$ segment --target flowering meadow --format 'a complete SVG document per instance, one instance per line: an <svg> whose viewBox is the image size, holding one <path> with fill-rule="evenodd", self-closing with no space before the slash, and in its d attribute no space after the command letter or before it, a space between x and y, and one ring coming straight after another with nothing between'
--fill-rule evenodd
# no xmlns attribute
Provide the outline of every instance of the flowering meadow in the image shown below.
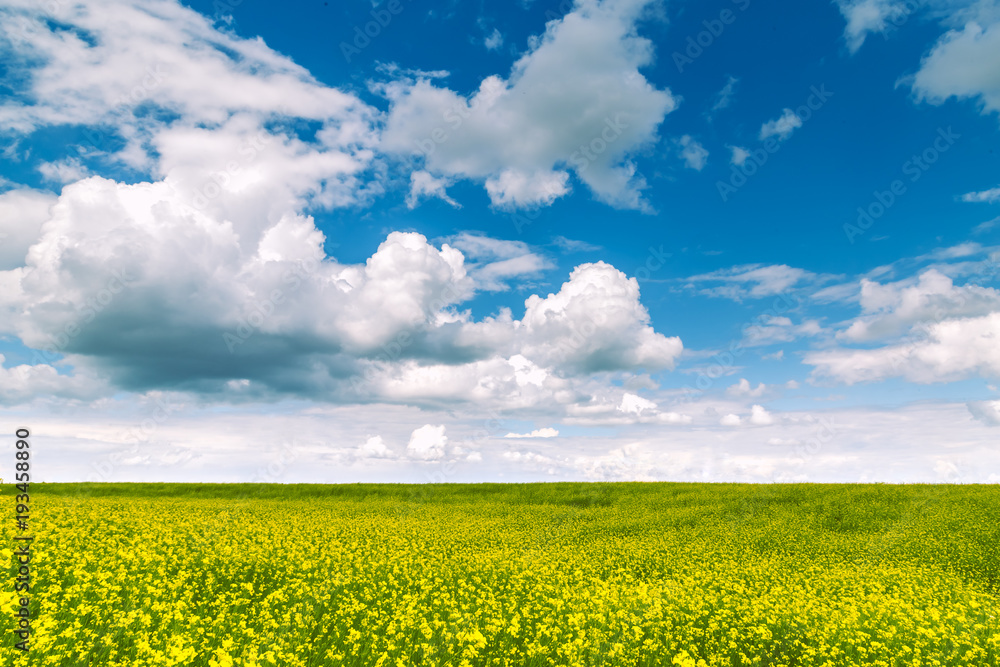
<svg viewBox="0 0 1000 667"><path fill-rule="evenodd" d="M1000 491L990 486L784 485L638 483L576 484L516 485L34 485L30 640L27 653L16 649L14 528L4 521L4 555L11 565L1 595L8 631L0 652L0 665L135 667L194 665L210 667L472 665L887 666L1000 665L1000 621L997 617L1000 567Z"/></svg>

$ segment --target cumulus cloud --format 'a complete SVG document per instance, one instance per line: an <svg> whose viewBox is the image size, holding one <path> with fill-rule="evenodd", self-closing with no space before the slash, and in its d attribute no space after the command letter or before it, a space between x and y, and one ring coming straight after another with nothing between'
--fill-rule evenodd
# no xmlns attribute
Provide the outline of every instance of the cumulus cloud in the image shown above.
<svg viewBox="0 0 1000 667"><path fill-rule="evenodd" d="M737 166L742 166L750 156L750 152L746 149L738 146L732 146L731 149L732 153L730 163Z"/></svg>
<svg viewBox="0 0 1000 667"><path fill-rule="evenodd" d="M507 78L486 77L468 98L425 77L396 78L381 87L391 104L380 145L386 150L421 159L423 169L435 175L483 181L494 205L508 207L547 205L568 192L568 168L601 200L619 208L645 208L640 192L646 186L630 156L638 149L656 140L658 125L677 104L669 91L652 87L639 70L653 61L653 43L635 34L635 24L647 2L643 0L586 0L561 18L547 23L544 35L531 41L529 51L515 63Z"/></svg>
<svg viewBox="0 0 1000 667"><path fill-rule="evenodd" d="M774 424L774 417L761 405L753 405L751 409L751 414L749 421L752 425L764 426Z"/></svg>
<svg viewBox="0 0 1000 667"><path fill-rule="evenodd" d="M369 436L363 444L358 447L358 455L365 458L388 458L392 457L392 452L385 444L381 436Z"/></svg>
<svg viewBox="0 0 1000 667"><path fill-rule="evenodd" d="M407 446L407 454L414 458L424 460L434 460L443 457L448 440L444 425L433 425L427 424L413 431Z"/></svg>
<svg viewBox="0 0 1000 667"><path fill-rule="evenodd" d="M759 383L757 387L753 388L750 382L742 377L738 383L728 387L726 391L728 395L736 397L760 397L766 392L767 388L764 383Z"/></svg>
<svg viewBox="0 0 1000 667"><path fill-rule="evenodd" d="M200 210L170 181L128 184L94 177L66 186L58 199L17 191L5 193L0 201L36 216L36 237L23 240L13 267L0 273L0 330L37 349L55 349L79 369L87 369L126 390L173 388L252 400L275 394L296 394L327 401L505 401L524 406L543 403L558 405L587 399L565 383L594 373L671 369L682 348L680 340L655 332L640 301L638 282L604 262L578 266L555 294L529 296L520 321L507 310L477 321L458 307L480 290L505 288L505 282L549 268L549 263L524 244L465 232L436 247L420 234L393 232L363 264L343 264L324 253L325 237L310 218L288 211L269 226L258 218L219 218L211 208Z"/></svg>
<svg viewBox="0 0 1000 667"><path fill-rule="evenodd" d="M947 382L977 375L988 378L1000 377L1000 347L995 343L1000 336L1000 311L985 316L953 318L930 324L903 342L873 349L852 349L838 348L808 353L804 358L805 363L814 366L813 376L830 378L849 384L882 380L892 377L902 377L914 382L924 383Z"/></svg>
<svg viewBox="0 0 1000 667"><path fill-rule="evenodd" d="M772 136L777 136L779 140L785 140L790 136L794 130L802 126L802 121L795 113L792 109L785 108L781 116L776 119L766 122L762 126L759 135L759 140L764 140Z"/></svg>
<svg viewBox="0 0 1000 667"><path fill-rule="evenodd" d="M727 414L721 418L719 424L725 426L739 426L742 422L742 418L738 415L731 413Z"/></svg>
<svg viewBox="0 0 1000 667"><path fill-rule="evenodd" d="M505 169L498 174L486 179L485 186L492 204L498 208L509 209L548 205L571 191L568 185L569 173L564 171L542 171L530 173L516 169Z"/></svg>
<svg viewBox="0 0 1000 667"><path fill-rule="evenodd" d="M24 265L28 249L40 238L42 225L50 216L50 210L58 198L50 193L27 189L15 189L0 194L0 271L9 270Z"/></svg>
<svg viewBox="0 0 1000 667"><path fill-rule="evenodd" d="M558 292L543 298L534 294L525 301L525 314L520 324L525 343L525 356L545 364L558 364L569 370L587 373L612 370L640 369L672 369L683 348L680 338L668 338L655 332L649 324L649 313L640 303L638 282L605 262L578 265Z"/></svg>
<svg viewBox="0 0 1000 667"><path fill-rule="evenodd" d="M618 406L618 410L622 412L634 414L640 414L645 410L655 410L657 407L656 403L632 393L625 393L622 398L621 404Z"/></svg>
<svg viewBox="0 0 1000 667"><path fill-rule="evenodd" d="M686 167L699 171L706 165L709 152L699 142L695 140L689 135L682 135L676 142L680 150L679 152L681 157L684 161Z"/></svg>
<svg viewBox="0 0 1000 667"><path fill-rule="evenodd" d="M866 342L902 335L918 324L935 322L954 317L962 317L983 315L1000 310L1000 291L975 285L955 286L952 279L935 269L929 269L920 274L918 279L882 284L865 279L861 281L860 303L862 315L837 337L843 340L853 342Z"/></svg>
<svg viewBox="0 0 1000 667"><path fill-rule="evenodd" d="M22 364L9 368L3 367L6 357L0 353L0 405L17 405L29 403L41 397L51 397L74 400L94 400L108 394L110 388L103 378L84 371L68 376L55 366L43 363L37 364Z"/></svg>

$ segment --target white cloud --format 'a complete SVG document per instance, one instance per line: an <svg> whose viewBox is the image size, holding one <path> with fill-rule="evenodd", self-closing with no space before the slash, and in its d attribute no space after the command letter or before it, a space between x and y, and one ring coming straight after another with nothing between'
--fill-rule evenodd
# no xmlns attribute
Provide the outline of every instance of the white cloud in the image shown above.
<svg viewBox="0 0 1000 667"><path fill-rule="evenodd" d="M882 380L892 377L902 377L918 383L946 382L977 375L989 378L1000 377L1000 347L995 343L1000 337L1000 311L985 316L949 319L927 325L925 329L916 333L912 340L873 349L850 349L838 348L808 353L803 362L816 367L812 374L817 377L828 377L848 384Z"/></svg>
<svg viewBox="0 0 1000 667"><path fill-rule="evenodd" d="M508 438L524 439L527 438L550 438L557 437L559 434L558 430L548 427L545 428L537 429L525 434L512 433L508 433L503 437Z"/></svg>
<svg viewBox="0 0 1000 667"><path fill-rule="evenodd" d="M520 325L525 341L525 356L545 365L557 363L567 369L575 369L579 372L595 372L618 369L671 369L683 348L679 338L669 338L657 333L648 324L650 315L640 303L638 282L604 262L578 265L558 292L543 298L534 294L525 301L525 314Z"/></svg>
<svg viewBox="0 0 1000 667"><path fill-rule="evenodd" d="M774 418L769 412L760 405L753 405L751 409L751 414L749 421L751 424L760 426L771 425L774 423Z"/></svg>
<svg viewBox="0 0 1000 667"><path fill-rule="evenodd" d="M562 18L548 22L544 36L532 41L530 50L516 62L507 78L487 77L469 98L423 78L396 80L381 86L391 105L382 138L382 148L399 154L423 156L423 169L436 175L470 179L486 183L494 205L515 207L547 204L566 193L566 169L572 169L600 200L622 208L647 208L640 194L645 185L630 155L657 139L657 126L677 104L669 91L655 89L638 70L653 61L653 43L635 34L635 25L647 0L623 0L615 2L582 2Z"/></svg>
<svg viewBox="0 0 1000 667"><path fill-rule="evenodd" d="M657 406L655 402L649 400L634 394L626 392L623 396L621 403L617 409L622 412L632 414L640 414L644 411L652 410L656 410Z"/></svg>
<svg viewBox="0 0 1000 667"><path fill-rule="evenodd" d="M797 325L788 317L767 315L759 319L744 329L743 346L762 346L777 343L790 342L803 337L817 336L823 332L823 328L817 320L806 320Z"/></svg>
<svg viewBox="0 0 1000 667"><path fill-rule="evenodd" d="M988 314L1000 310L1000 291L975 285L955 286L950 278L934 268L920 274L918 279L882 284L865 279L861 281L860 303L863 314L837 337L852 342L866 342L903 335L915 325L936 322L953 317L968 317Z"/></svg>
<svg viewBox="0 0 1000 667"><path fill-rule="evenodd" d="M700 171L706 164L709 153L699 142L695 140L689 135L682 135L676 142L680 150L680 155L685 162L685 167Z"/></svg>
<svg viewBox="0 0 1000 667"><path fill-rule="evenodd" d="M950 97L978 99L984 112L1000 111L1000 81L997 77L995 63L1000 61L1000 21L989 13L989 5L980 4L984 14L978 20L971 20L960 29L950 30L941 37L922 61L918 72L909 80L918 98L938 105Z"/></svg>
<svg viewBox="0 0 1000 667"><path fill-rule="evenodd" d="M764 140L772 136L777 136L779 140L784 140L788 138L795 129L802 126L802 120L797 116L793 110L785 108L779 118L767 122L762 125L759 135L759 140Z"/></svg>
<svg viewBox="0 0 1000 667"><path fill-rule="evenodd" d="M746 149L738 146L731 146L732 153L730 163L737 166L742 166L750 156L750 152Z"/></svg>
<svg viewBox="0 0 1000 667"><path fill-rule="evenodd" d="M469 232L463 232L447 239L450 245L462 251L466 259L466 269L478 288L489 291L505 291L509 289L509 281L515 278L533 277L555 266L549 259L532 251L525 242L501 240Z"/></svg>
<svg viewBox="0 0 1000 667"><path fill-rule="evenodd" d="M523 208L535 206L546 206L570 192L568 184L569 174L564 171L544 171L529 173L515 169L505 169L497 175L487 178L485 186L493 206L504 209Z"/></svg>
<svg viewBox="0 0 1000 667"><path fill-rule="evenodd" d="M89 171L81 163L79 159L75 158L65 158L67 159L49 162L41 162L37 168L45 180L61 184L73 182L82 179L89 175Z"/></svg>
<svg viewBox="0 0 1000 667"><path fill-rule="evenodd" d="M777 295L790 291L802 282L815 280L819 277L808 271L784 265L771 265L749 264L692 276L686 279L689 286L694 287L699 283L721 283L723 284L699 289L702 294L733 299L738 301L747 298L760 298Z"/></svg>
<svg viewBox="0 0 1000 667"><path fill-rule="evenodd" d="M742 422L741 416L731 413L722 417L719 423L723 426L739 426Z"/></svg>
<svg viewBox="0 0 1000 667"><path fill-rule="evenodd" d="M967 404L970 413L978 420L990 426L1000 426L1000 399L993 401L972 401Z"/></svg>
<svg viewBox="0 0 1000 667"><path fill-rule="evenodd" d="M369 436L363 444L359 446L358 451L359 455L366 458L388 458L392 457L392 452L385 444L380 436Z"/></svg>
<svg viewBox="0 0 1000 667"><path fill-rule="evenodd" d="M498 50L502 45L504 40L502 35L499 30L495 28L492 33L485 38L484 44L488 50Z"/></svg>
<svg viewBox="0 0 1000 667"><path fill-rule="evenodd" d="M581 252L593 252L603 249L600 246L576 239L570 239L560 235L553 238L552 243L566 253Z"/></svg>
<svg viewBox="0 0 1000 667"><path fill-rule="evenodd" d="M738 383L727 388L727 394L731 396L740 397L760 397L766 392L767 388L764 383L759 383L757 387L753 389L748 379L741 378Z"/></svg>
<svg viewBox="0 0 1000 667"><path fill-rule="evenodd" d="M40 238L42 225L50 216L50 210L57 200L56 196L46 192L27 189L15 189L0 194L0 271L8 270L24 266L26 256L30 247Z"/></svg>
<svg viewBox="0 0 1000 667"><path fill-rule="evenodd" d="M1000 200L1000 187L996 187L987 190L967 193L962 196L962 201L975 203L980 202L992 203Z"/></svg>
<svg viewBox="0 0 1000 667"><path fill-rule="evenodd" d="M854 54L862 45L869 33L887 31L886 21L892 19L900 19L908 15L911 11L907 3L896 0L837 0L841 12L847 21L844 34L849 50Z"/></svg>
<svg viewBox="0 0 1000 667"><path fill-rule="evenodd" d="M979 224L973 230L973 234L981 234L985 233L994 228L1000 225L1000 216L997 217Z"/></svg>
<svg viewBox="0 0 1000 667"><path fill-rule="evenodd" d="M94 400L109 393L110 389L104 379L97 375L84 371L69 375L60 372L56 366L44 363L34 364L22 364L8 368L2 367L6 357L0 353L0 404L15 405L27 404L41 397L53 397L67 399Z"/></svg>
<svg viewBox="0 0 1000 667"><path fill-rule="evenodd" d="M436 426L428 424L413 431L407 446L407 452L412 458L424 460L434 460L443 458L448 439L445 433L445 425Z"/></svg>
<svg viewBox="0 0 1000 667"><path fill-rule="evenodd" d="M409 209L414 209L422 198L439 198L455 208L461 208L460 204L447 195L446 189L450 183L444 178L437 178L425 171L413 171L410 176L411 185L406 200L406 204Z"/></svg>
<svg viewBox="0 0 1000 667"><path fill-rule="evenodd" d="M784 356L784 350L777 350L779 351L769 354L762 355L761 359L768 360L772 360L779 361L783 360Z"/></svg>
<svg viewBox="0 0 1000 667"><path fill-rule="evenodd" d="M36 238L24 239L17 254L26 258L0 274L0 330L40 350L55 345L77 370L108 375L113 386L130 391L170 387L244 401L288 393L331 402L493 402L523 407L545 405L557 413L591 395L575 387L595 373L671 369L682 349L681 340L655 332L639 299L639 283L606 263L580 264L554 294L529 296L520 321L508 309L477 321L459 307L480 289L505 289L507 281L537 274L551 265L524 244L465 232L436 247L418 234L393 232L363 264L343 264L324 253L325 238L311 219L288 211L269 224L255 215L224 217L209 206L200 211L171 180L129 185L94 177L66 186L57 200L14 191L0 196L14 214L37 212ZM256 202L257 189L233 191L227 206L235 210L243 206L242 196ZM247 380L247 385L231 386L229 380Z"/></svg>
<svg viewBox="0 0 1000 667"><path fill-rule="evenodd" d="M365 162L370 156L363 151L374 142L373 111L354 96L320 84L303 68L269 48L261 39L244 39L215 29L208 18L170 0L156 0L139 5L125 0L55 4L50 7L25 0L13 0L0 11L5 55L30 68L23 79L24 96L9 96L0 106L0 132L26 134L45 125L100 125L92 144L80 147L84 154L109 152L115 143L102 136L110 130L126 144L113 157L143 171L157 169L156 139L166 127L212 130L239 116L260 128L265 119L300 118L321 123L316 142L309 147L313 164L302 167L318 170L331 181L330 190L355 185L342 181L352 161ZM140 106L163 114L138 113ZM237 156L225 154L221 164Z"/></svg>
<svg viewBox="0 0 1000 667"><path fill-rule="evenodd" d="M711 109L712 113L717 112L730 106L739 79L729 75L727 82L717 95L716 100Z"/></svg>

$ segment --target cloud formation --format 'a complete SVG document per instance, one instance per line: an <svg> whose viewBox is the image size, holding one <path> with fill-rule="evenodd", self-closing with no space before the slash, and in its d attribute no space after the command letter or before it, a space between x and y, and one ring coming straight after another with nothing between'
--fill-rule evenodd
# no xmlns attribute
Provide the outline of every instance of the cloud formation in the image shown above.
<svg viewBox="0 0 1000 667"><path fill-rule="evenodd" d="M437 176L470 179L484 183L494 206L517 208L546 205L569 192L569 169L602 201L620 208L645 208L641 193L646 185L629 155L656 140L659 123L678 104L669 91L652 86L638 70L653 61L653 43L637 35L634 27L648 0L583 0L566 15L547 24L545 34L532 41L528 52L515 63L507 78L488 76L469 97L440 86L428 77L398 78L381 86L391 105L380 146L405 157L416 156L423 169Z"/></svg>

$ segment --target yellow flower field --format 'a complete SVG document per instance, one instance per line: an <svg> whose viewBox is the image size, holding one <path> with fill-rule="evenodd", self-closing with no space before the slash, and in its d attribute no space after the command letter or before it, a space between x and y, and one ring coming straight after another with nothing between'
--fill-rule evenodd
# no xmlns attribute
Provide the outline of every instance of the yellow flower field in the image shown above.
<svg viewBox="0 0 1000 667"><path fill-rule="evenodd" d="M879 666L1000 665L997 576L1000 571L1000 492L987 486L773 485L636 484L255 486L245 485L32 485L32 635L28 654L15 650L13 526L3 523L10 574L1 594L8 631L0 652L0 664L43 666L152 666L481 665Z"/></svg>

